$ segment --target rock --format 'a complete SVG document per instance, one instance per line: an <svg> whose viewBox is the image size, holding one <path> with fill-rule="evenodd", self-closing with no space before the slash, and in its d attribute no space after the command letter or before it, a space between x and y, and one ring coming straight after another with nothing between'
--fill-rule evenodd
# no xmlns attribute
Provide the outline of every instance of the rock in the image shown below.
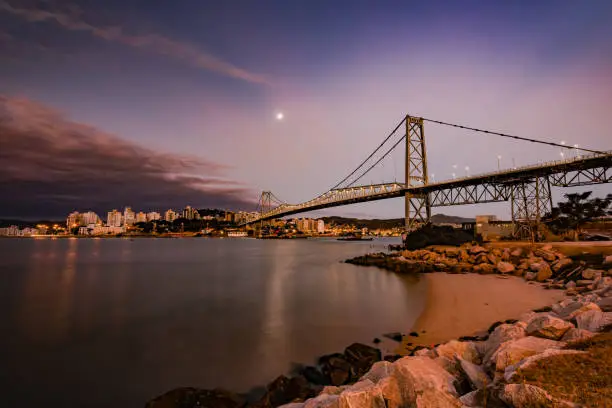
<svg viewBox="0 0 612 408"><path fill-rule="evenodd" d="M573 263L572 259L568 258L563 258L556 261L552 264L552 269L555 274L559 273L567 269L573 265Z"/></svg>
<svg viewBox="0 0 612 408"><path fill-rule="evenodd" d="M532 336L555 340L559 340L570 328L574 328L572 324L561 319L547 314L539 316L531 320L526 329L527 335Z"/></svg>
<svg viewBox="0 0 612 408"><path fill-rule="evenodd" d="M459 254L459 249L457 248L446 248L444 252L447 257L449 257L456 258Z"/></svg>
<svg viewBox="0 0 612 408"><path fill-rule="evenodd" d="M534 255L540 257L545 260L549 262L554 262L557 258L557 257L555 253L548 250L544 250L542 247L541 249L537 249L534 251Z"/></svg>
<svg viewBox="0 0 612 408"><path fill-rule="evenodd" d="M238 395L225 390L219 389L208 390L189 387L185 387L172 390L148 402L145 408L171 408L194 407L198 406L207 407L232 408L240 408L246 406L246 401Z"/></svg>
<svg viewBox="0 0 612 408"><path fill-rule="evenodd" d="M581 279L583 280L578 280L576 281L576 285L579 287L586 287L591 285L594 284L594 280L589 280Z"/></svg>
<svg viewBox="0 0 612 408"><path fill-rule="evenodd" d="M576 283L573 281L569 281L565 284L565 288L567 289L571 289L576 288Z"/></svg>
<svg viewBox="0 0 612 408"><path fill-rule="evenodd" d="M463 371L467 377L470 383L477 389L485 388L488 385L492 383L492 381L487 375L482 367L468 361L461 359L459 359L460 366Z"/></svg>
<svg viewBox="0 0 612 408"><path fill-rule="evenodd" d="M461 262L467 262L470 258L466 250L462 249L459 252L457 259Z"/></svg>
<svg viewBox="0 0 612 408"><path fill-rule="evenodd" d="M602 275L602 271L600 271L593 269L589 268L583 270L581 275L583 279L588 280L593 280Z"/></svg>
<svg viewBox="0 0 612 408"><path fill-rule="evenodd" d="M482 253L487 252L487 249L481 246L477 245L474 245L469 251L470 254L472 255L476 255Z"/></svg>
<svg viewBox="0 0 612 408"><path fill-rule="evenodd" d="M482 361L486 364L501 344L508 341L522 338L526 336L525 328L521 325L501 324L492 331L488 339L485 343L483 357Z"/></svg>
<svg viewBox="0 0 612 408"><path fill-rule="evenodd" d="M604 312L612 312L612 297L606 297L601 299L596 303L599 308Z"/></svg>
<svg viewBox="0 0 612 408"><path fill-rule="evenodd" d="M369 362L371 366L375 362L382 360L381 352L379 349L360 343L353 343L345 349L344 354L347 358L349 362Z"/></svg>
<svg viewBox="0 0 612 408"><path fill-rule="evenodd" d="M327 386L323 387L323 390L318 394L320 395L322 394L337 395L341 394L344 390L350 387L350 385L345 385L341 386Z"/></svg>
<svg viewBox="0 0 612 408"><path fill-rule="evenodd" d="M612 324L612 312L603 312L600 310L590 310L576 316L577 326L579 329L583 329L588 330L592 332L598 332L604 327L608 325Z"/></svg>
<svg viewBox="0 0 612 408"><path fill-rule="evenodd" d="M478 352L473 342L461 342L456 340L452 340L435 348L436 354L447 358L454 361L455 356L473 363L480 363L480 357Z"/></svg>
<svg viewBox="0 0 612 408"><path fill-rule="evenodd" d="M559 349L566 344L564 343L552 340L530 336L514 340L508 341L502 344L493 355L490 361L494 364L496 371L504 371L506 367L517 363L521 360L530 356L541 353L548 349Z"/></svg>
<svg viewBox="0 0 612 408"><path fill-rule="evenodd" d="M612 286L612 277L601 277L596 283L595 289L599 290Z"/></svg>
<svg viewBox="0 0 612 408"><path fill-rule="evenodd" d="M513 248L510 253L511 256L514 257L521 257L523 254L523 249L520 247L516 247L518 248Z"/></svg>
<svg viewBox="0 0 612 408"><path fill-rule="evenodd" d="M384 378L389 376L393 372L394 368L393 363L386 361L380 361L373 364L369 371L360 379L364 380L366 379L374 382L372 383L377 383Z"/></svg>
<svg viewBox="0 0 612 408"><path fill-rule="evenodd" d="M322 367L322 371L327 380L326 383L337 386L345 384L350 380L351 374L351 364L346 360L345 356L339 353L336 353L324 356L319 359L319 363Z"/></svg>
<svg viewBox="0 0 612 408"><path fill-rule="evenodd" d="M536 273L532 272L526 272L524 276L525 280L530 281L532 281L536 279L537 275Z"/></svg>
<svg viewBox="0 0 612 408"><path fill-rule="evenodd" d="M478 273L483 274L491 274L495 272L495 267L492 265L487 263L483 263L479 265L478 264L479 269Z"/></svg>
<svg viewBox="0 0 612 408"><path fill-rule="evenodd" d="M303 408L340 408L340 399L339 395L322 394L314 398L309 400L304 403Z"/></svg>
<svg viewBox="0 0 612 408"><path fill-rule="evenodd" d="M544 264L537 272L536 279L539 282L543 282L552 277L552 272L548 264Z"/></svg>
<svg viewBox="0 0 612 408"><path fill-rule="evenodd" d="M593 337L596 334L584 329L570 328L564 335L560 340L564 342L569 342L583 340Z"/></svg>
<svg viewBox="0 0 612 408"><path fill-rule="evenodd" d="M500 261L499 257L495 256L495 254L491 253L490 253L486 255L487 262L493 265L498 265L496 264Z"/></svg>
<svg viewBox="0 0 612 408"><path fill-rule="evenodd" d="M358 382L343 391L340 395L340 407L358 407L381 408L386 408L386 404L383 395L382 390L371 381L366 379Z"/></svg>
<svg viewBox="0 0 612 408"><path fill-rule="evenodd" d="M514 265L508 262L504 262L502 261L497 263L497 269L500 273L504 274L513 272L516 270L515 269Z"/></svg>
<svg viewBox="0 0 612 408"><path fill-rule="evenodd" d="M259 407L276 407L280 405L288 403L297 399L301 399L302 400L315 395L314 390L310 388L306 379L302 376L290 378L280 375L266 387L266 392L258 404Z"/></svg>
<svg viewBox="0 0 612 408"><path fill-rule="evenodd" d="M464 395L459 398L460 402L465 406L470 407L475 407L479 406L477 397L478 395L478 390L474 390Z"/></svg>
<svg viewBox="0 0 612 408"><path fill-rule="evenodd" d="M393 333L382 334L384 335L382 336L398 342L401 342L403 338L403 336L401 333L397 332L393 332Z"/></svg>
<svg viewBox="0 0 612 408"><path fill-rule="evenodd" d="M538 387L528 384L507 384L500 395L500 398L512 407L519 408L547 407L555 405L553 397L544 390Z"/></svg>
<svg viewBox="0 0 612 408"><path fill-rule="evenodd" d="M518 370L523 370L527 368L533 364L538 361L547 359L553 356L561 355L574 354L584 354L587 352L575 350L563 350L549 349L539 354L533 355L522 360L517 363L507 367L504 371L504 377L505 381L510 382L512 381L513 377L517 374Z"/></svg>
<svg viewBox="0 0 612 408"><path fill-rule="evenodd" d="M509 248L505 248L503 249L501 257L502 261L506 261L506 262L510 261L511 257L510 249Z"/></svg>
<svg viewBox="0 0 612 408"><path fill-rule="evenodd" d="M576 318L580 315L589 311L596 310L594 311L599 311L601 310L597 304L590 302L586 303L576 302L579 306L578 308L574 310L570 313L566 315L562 315L561 317L565 320L572 320ZM575 304L572 304L571 307L575 307Z"/></svg>
<svg viewBox="0 0 612 408"><path fill-rule="evenodd" d="M609 255L605 257L602 264L604 267L608 267L612 266L612 255Z"/></svg>
<svg viewBox="0 0 612 408"><path fill-rule="evenodd" d="M416 350L414 353L415 356L428 357L429 357L433 358L434 352L431 350L427 348L423 348L423 349Z"/></svg>
<svg viewBox="0 0 612 408"><path fill-rule="evenodd" d="M326 385L326 378L324 374L317 368L312 366L305 366L299 373L309 382L313 384L320 385Z"/></svg>

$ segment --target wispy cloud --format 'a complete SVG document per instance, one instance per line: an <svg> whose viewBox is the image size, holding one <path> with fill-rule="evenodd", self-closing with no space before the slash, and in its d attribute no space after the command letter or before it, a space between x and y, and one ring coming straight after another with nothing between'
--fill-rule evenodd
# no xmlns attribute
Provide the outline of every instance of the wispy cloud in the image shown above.
<svg viewBox="0 0 612 408"><path fill-rule="evenodd" d="M115 42L127 46L144 50L151 53L163 55L185 62L193 66L252 83L270 85L270 81L264 76L236 66L204 51L191 44L174 40L159 34L133 35L128 34L121 26L99 26L86 21L77 14L68 14L58 11L50 11L37 8L27 8L14 6L3 0L0 0L0 10L19 17L26 21L33 23L49 21L57 24L66 30L87 32L96 37L111 42Z"/></svg>
<svg viewBox="0 0 612 408"><path fill-rule="evenodd" d="M250 208L255 205L249 201L256 195L242 184L223 177L225 166L195 157L160 153L112 136L93 127L67 120L60 113L33 101L0 95L0 176L0 216L59 216L73 209L92 209L101 211L125 205L146 209L161 209L186 205L237 208Z"/></svg>

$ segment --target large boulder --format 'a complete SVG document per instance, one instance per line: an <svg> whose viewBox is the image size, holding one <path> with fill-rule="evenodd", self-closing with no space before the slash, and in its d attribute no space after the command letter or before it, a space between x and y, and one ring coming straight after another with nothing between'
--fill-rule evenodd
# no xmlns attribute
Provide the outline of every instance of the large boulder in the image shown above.
<svg viewBox="0 0 612 408"><path fill-rule="evenodd" d="M289 378L285 376L281 375L269 384L266 388L266 392L256 406L259 408L271 408L288 403L297 399L303 400L315 395L314 391L309 385L307 381L304 377L300 376Z"/></svg>
<svg viewBox="0 0 612 408"><path fill-rule="evenodd" d="M537 271L536 280L539 282L543 282L552 277L552 272L548 264L542 264L541 268Z"/></svg>
<svg viewBox="0 0 612 408"><path fill-rule="evenodd" d="M602 311L607 312L612 312L612 297L605 297L596 302L597 305Z"/></svg>
<svg viewBox="0 0 612 408"><path fill-rule="evenodd" d="M150 401L146 404L145 408L172 408L195 407L199 406L206 407L231 408L243 408L246 404L246 400L238 395L228 391L220 389L207 390L189 387L185 387L172 390Z"/></svg>
<svg viewBox="0 0 612 408"><path fill-rule="evenodd" d="M584 280L593 280L602 276L602 271L590 268L588 268L583 270L581 275Z"/></svg>
<svg viewBox="0 0 612 408"><path fill-rule="evenodd" d="M559 316L566 320L572 320L576 318L580 315L587 312L592 311L601 311L598 305L592 302L583 303L581 302L576 302L579 303L579 307L575 309L569 313ZM570 307L576 307L573 303Z"/></svg>
<svg viewBox="0 0 612 408"><path fill-rule="evenodd" d="M587 352L575 350L566 350L550 349L545 351L542 353L533 355L522 360L515 364L508 366L504 371L504 378L506 382L511 382L515 375L517 374L519 370L523 370L529 367L535 363L541 360L545 360L554 356L572 354L583 354Z"/></svg>
<svg viewBox="0 0 612 408"><path fill-rule="evenodd" d="M503 274L505 274L510 273L515 271L515 269L514 265L508 262L501 261L499 262L498 262L496 266L498 271Z"/></svg>
<svg viewBox="0 0 612 408"><path fill-rule="evenodd" d="M530 356L541 353L548 349L560 349L566 344L561 342L552 340L530 336L516 340L508 341L502 344L493 355L490 361L494 366L496 371L502 372L509 366L517 363L521 360Z"/></svg>
<svg viewBox="0 0 612 408"><path fill-rule="evenodd" d="M339 353L334 353L334 354L323 356L319 359L319 363L322 367L322 372L326 377L328 385L329 384L337 386L347 383L351 378L351 365L344 355Z"/></svg>
<svg viewBox="0 0 612 408"><path fill-rule="evenodd" d="M357 407L380 408L386 408L386 403L381 389L371 381L366 379L358 382L349 387L340 394L340 407Z"/></svg>
<svg viewBox="0 0 612 408"><path fill-rule="evenodd" d="M549 262L553 262L557 259L557 255L553 252L548 250L543 249L545 248L535 249L534 254L535 256L540 257L545 260Z"/></svg>
<svg viewBox="0 0 612 408"><path fill-rule="evenodd" d="M564 342L569 342L585 340L595 336L595 333L584 329L570 328L564 335L560 340Z"/></svg>
<svg viewBox="0 0 612 408"><path fill-rule="evenodd" d="M563 258L556 261L552 264L552 269L555 274L558 273L562 272L567 269L573 265L573 263L572 259L568 258Z"/></svg>
<svg viewBox="0 0 612 408"><path fill-rule="evenodd" d="M381 350L361 343L353 343L345 349L344 354L352 366L352 376L354 380L356 380L366 373L374 363L382 360Z"/></svg>
<svg viewBox="0 0 612 408"><path fill-rule="evenodd" d="M554 406L556 400L548 393L539 387L528 384L507 384L505 386L500 394L500 398L512 407L519 408L524 408L547 407Z"/></svg>
<svg viewBox="0 0 612 408"><path fill-rule="evenodd" d="M510 324L501 324L494 329L485 343L484 351L483 362L487 362L499 347L503 343L511 340L515 340L526 336L525 326L517 324L512 325Z"/></svg>
<svg viewBox="0 0 612 408"><path fill-rule="evenodd" d="M481 246L477 245L474 245L469 251L470 254L472 255L476 255L478 254L487 252L487 249Z"/></svg>
<svg viewBox="0 0 612 408"><path fill-rule="evenodd" d="M471 384L474 388L479 389L483 388L492 383L491 379L488 376L482 367L466 360L459 359L461 369L468 379Z"/></svg>
<svg viewBox="0 0 612 408"><path fill-rule="evenodd" d="M448 342L443 344L442 344L435 348L436 354L439 356L445 357L452 360L456 357L469 361L473 363L480 363L480 357L474 343L469 341L461 342L456 340L452 340Z"/></svg>
<svg viewBox="0 0 612 408"><path fill-rule="evenodd" d="M547 314L539 316L531 320L526 329L527 335L545 338L555 340L559 340L569 329L574 327L572 324L561 319Z"/></svg>
<svg viewBox="0 0 612 408"><path fill-rule="evenodd" d="M381 391L388 408L413 407L460 407L461 403L457 399L456 391L453 384L456 379L433 360L427 357L405 357L389 365L384 365L377 362L363 378L374 382Z"/></svg>
<svg viewBox="0 0 612 408"><path fill-rule="evenodd" d="M580 329L584 329L593 332L599 331L605 327L612 324L612 312L603 312L600 310L590 310L576 316L577 326Z"/></svg>
<svg viewBox="0 0 612 408"><path fill-rule="evenodd" d="M603 261L603 266L606 267L612 267L612 255L609 255L605 257Z"/></svg>
<svg viewBox="0 0 612 408"><path fill-rule="evenodd" d="M340 408L340 399L339 395L322 394L314 398L308 400L304 403L303 408Z"/></svg>

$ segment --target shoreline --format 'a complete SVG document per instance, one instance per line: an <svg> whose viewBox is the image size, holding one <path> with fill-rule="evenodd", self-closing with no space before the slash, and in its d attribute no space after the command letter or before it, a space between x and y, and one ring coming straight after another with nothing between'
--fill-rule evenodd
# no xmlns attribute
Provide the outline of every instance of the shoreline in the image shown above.
<svg viewBox="0 0 612 408"><path fill-rule="evenodd" d="M279 406L297 408L338 407L350 402L355 394L368 394L368 400L385 399L406 399L404 395L397 395L397 384L390 388L380 379L389 377L396 366L413 364L416 373L426 365L430 373L437 370L436 376L445 377L432 386L439 400L432 404L414 406L482 406L482 398L492 393L514 407L514 399L518 384L505 384L503 372L499 373L498 353L491 352L505 344L500 338L508 337L507 342L525 339L540 344L537 351L528 353L525 357L544 352L553 354L566 343L560 341L561 335L542 346L539 334L527 333L536 318L553 320L555 325L564 324L574 340L593 335L602 328L591 323L576 323L575 316L570 316L571 321L564 323L553 310L564 310L571 305L573 311L602 313L612 321L612 311L606 315L597 305L588 306L608 293L612 301L612 270L593 271L592 254L581 254L590 261L569 259L548 245L523 248L485 248L470 244L460 247L407 251L388 255L383 253L372 254L346 261L358 265L373 266L399 273L417 273L428 280L427 303L409 335L391 334L398 343L397 354L383 356L380 349L364 344L354 343L343 352L320 357L318 366L304 367L295 377L280 376L265 387L265 393L258 401L247 401L246 396L225 391L182 388L172 390L148 402L146 408L177 407L188 401L213 406L270 408ZM605 258L599 253L600 264L612 269L612 257ZM475 370L488 380L474 383L471 375ZM554 398L536 386L538 396L544 395L550 403ZM540 327L544 337L555 328ZM530 292L528 299L520 299L520 293ZM485 257L492 254L496 258L487 264ZM463 364L464 358L473 367L466 369ZM410 381L420 386L418 379L411 377ZM452 384L448 388L440 387L441 383ZM402 402L412 406L416 401ZM427 374L425 382L433 380ZM460 302L457 294L464 298Z"/></svg>
<svg viewBox="0 0 612 408"><path fill-rule="evenodd" d="M429 346L464 336L483 334L493 322L514 319L526 312L546 306L563 298L563 290L547 290L538 285L528 283L517 277L509 277L502 279L499 275L455 274L437 272L421 275L427 282L426 305L411 330L420 336L405 336L401 348L406 349L407 343L424 346Z"/></svg>

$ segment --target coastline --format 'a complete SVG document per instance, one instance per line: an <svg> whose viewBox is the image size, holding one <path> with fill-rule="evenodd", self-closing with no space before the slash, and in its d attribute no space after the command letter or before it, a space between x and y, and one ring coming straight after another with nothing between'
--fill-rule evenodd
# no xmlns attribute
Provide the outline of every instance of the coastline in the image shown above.
<svg viewBox="0 0 612 408"><path fill-rule="evenodd" d="M563 290L547 290L536 284L530 284L519 278L512 276L501 280L500 275L455 274L438 272L421 275L427 282L426 306L411 330L419 334L418 338L406 336L401 347L406 350L407 343L428 346L464 336L470 336L486 331L493 322L516 318L522 314L551 304L563 298Z"/></svg>
<svg viewBox="0 0 612 408"><path fill-rule="evenodd" d="M592 401L598 393L574 396L571 380L584 365L612 352L612 306L612 256L605 256L612 244L594 253L585 252L587 245L573 259L547 245L498 248L467 244L458 247L371 254L345 261L356 265L373 266L402 274L417 274L428 281L426 305L409 334L393 333L384 336L399 341L396 354L382 355L380 348L354 342L341 353L320 356L317 366L305 367L290 378L282 375L268 384L262 397L255 402L227 391L181 388L170 391L150 401L146 408L211 406L273 408L339 408L345 406L481 407L490 405L502 407L555 406L582 407L566 400L567 396ZM549 361L566 374L545 383L538 379L546 374ZM567 355L579 361L573 368L566 362L548 358ZM530 367L535 380L525 377L520 369ZM610 368L600 361L595 376ZM612 396L612 384L601 389ZM532 362L545 359L544 369L539 366ZM592 370L584 376L594 380ZM559 392L558 383L567 386Z"/></svg>

